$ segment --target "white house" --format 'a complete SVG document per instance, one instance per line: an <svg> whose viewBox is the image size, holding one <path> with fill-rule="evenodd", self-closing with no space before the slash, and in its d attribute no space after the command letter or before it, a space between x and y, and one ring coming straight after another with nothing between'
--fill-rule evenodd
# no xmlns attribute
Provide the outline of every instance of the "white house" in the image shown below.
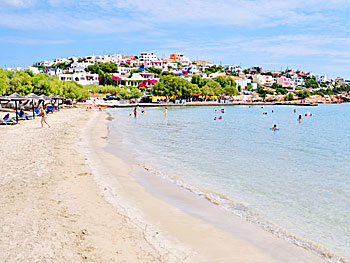
<svg viewBox="0 0 350 263"><path fill-rule="evenodd" d="M316 81L319 82L327 82L328 81L327 76L323 75L316 75L315 78L316 76Z"/></svg>
<svg viewBox="0 0 350 263"><path fill-rule="evenodd" d="M58 64L65 63L69 60L66 58L56 58L54 61L55 64Z"/></svg>
<svg viewBox="0 0 350 263"><path fill-rule="evenodd" d="M252 89L257 89L257 83L252 83L251 79L238 79L236 80L235 81L237 90L240 85L242 91L246 90L248 84L250 83L252 85Z"/></svg>
<svg viewBox="0 0 350 263"><path fill-rule="evenodd" d="M99 85L99 78L98 74L94 74L83 72L78 72L80 73L64 74L60 74L59 76L59 80L64 81L75 81L79 84L84 85Z"/></svg>
<svg viewBox="0 0 350 263"><path fill-rule="evenodd" d="M154 54L151 52L141 52L139 58L140 60L145 61L159 61L159 60L158 56Z"/></svg>
<svg viewBox="0 0 350 263"><path fill-rule="evenodd" d="M192 63L189 58L184 56L180 56L178 59L178 62L185 66L188 66L192 64Z"/></svg>
<svg viewBox="0 0 350 263"><path fill-rule="evenodd" d="M292 87L294 90L295 86L295 82L291 79L287 77L283 76L278 78L277 79L277 84L282 86L283 87Z"/></svg>
<svg viewBox="0 0 350 263"><path fill-rule="evenodd" d="M236 65L225 65L224 70L229 71L235 72L240 71L241 67Z"/></svg>
<svg viewBox="0 0 350 263"><path fill-rule="evenodd" d="M46 74L50 76L58 76L64 71L60 68L46 68L42 69L39 69L39 73Z"/></svg>
<svg viewBox="0 0 350 263"><path fill-rule="evenodd" d="M297 78L292 78L291 81L294 82L295 87L296 86L300 86L305 85L305 82L303 78L301 77L295 77Z"/></svg>
<svg viewBox="0 0 350 263"><path fill-rule="evenodd" d="M264 75L257 74L253 75L253 82L258 84L260 85L269 86L273 85L273 84L275 81L273 77L269 75Z"/></svg>
<svg viewBox="0 0 350 263"><path fill-rule="evenodd" d="M49 67L53 65L55 63L52 61L44 60L46 61L39 61L33 64L37 67L42 66L46 67Z"/></svg>
<svg viewBox="0 0 350 263"><path fill-rule="evenodd" d="M118 67L118 73L121 75L126 76L124 75L129 75L131 71L133 68L127 67Z"/></svg>
<svg viewBox="0 0 350 263"><path fill-rule="evenodd" d="M155 68L163 70L168 70L168 66L166 61L160 60L152 60L154 61L149 60L145 60L144 63L144 68Z"/></svg>

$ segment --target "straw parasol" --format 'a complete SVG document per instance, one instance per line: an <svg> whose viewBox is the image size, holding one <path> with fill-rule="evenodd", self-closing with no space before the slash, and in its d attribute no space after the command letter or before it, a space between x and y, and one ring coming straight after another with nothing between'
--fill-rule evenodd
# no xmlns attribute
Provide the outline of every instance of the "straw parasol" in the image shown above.
<svg viewBox="0 0 350 263"><path fill-rule="evenodd" d="M11 99L6 96L4 96L0 95L0 101L10 101Z"/></svg>
<svg viewBox="0 0 350 263"><path fill-rule="evenodd" d="M11 101L15 101L16 118L16 122L18 123L18 119L17 104L18 101L23 101L27 99L23 96L15 92L15 93L12 94L7 97L10 98Z"/></svg>
<svg viewBox="0 0 350 263"><path fill-rule="evenodd" d="M31 99L32 101L32 106L33 118L35 118L34 104L34 100L40 100L40 97L37 95L33 93L31 93L25 96L27 99Z"/></svg>
<svg viewBox="0 0 350 263"><path fill-rule="evenodd" d="M60 103L58 101L61 100L62 100L62 104L64 99L62 96L58 95L51 95L49 96L51 100L53 100L57 101L57 102L58 106L58 111L59 109L59 107Z"/></svg>
<svg viewBox="0 0 350 263"><path fill-rule="evenodd" d="M45 100L43 101L50 100L50 97L43 94L40 96L39 95L40 100Z"/></svg>

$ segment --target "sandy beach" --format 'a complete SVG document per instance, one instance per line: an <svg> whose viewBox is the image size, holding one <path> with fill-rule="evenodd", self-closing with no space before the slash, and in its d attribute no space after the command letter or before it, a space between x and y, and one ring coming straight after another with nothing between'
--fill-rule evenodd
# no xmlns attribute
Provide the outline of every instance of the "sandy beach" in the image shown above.
<svg viewBox="0 0 350 263"><path fill-rule="evenodd" d="M238 218L227 223L230 229L220 228L220 220L227 220L224 212L213 206L181 191L174 186L150 178L148 183L153 183L185 202L213 215L212 222L205 221L199 213L187 213L166 200L157 197L130 175L132 166L103 149L107 143L107 116L106 112L88 111L80 109L66 109L49 116L48 121L52 128L40 129L40 120L27 121L15 126L1 127L0 136L1 140L0 155L2 162L0 169L0 262L7 262L309 262L325 262L324 260L303 249L278 238L269 233Z"/></svg>

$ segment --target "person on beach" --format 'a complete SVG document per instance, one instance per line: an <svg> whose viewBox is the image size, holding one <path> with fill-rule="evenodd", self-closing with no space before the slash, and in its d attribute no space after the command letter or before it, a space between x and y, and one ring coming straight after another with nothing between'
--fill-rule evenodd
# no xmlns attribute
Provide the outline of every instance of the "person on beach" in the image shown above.
<svg viewBox="0 0 350 263"><path fill-rule="evenodd" d="M137 116L137 108L135 106L133 113L134 111L134 117L136 120Z"/></svg>
<svg viewBox="0 0 350 263"><path fill-rule="evenodd" d="M166 106L164 110L165 114L165 118L167 118L167 108Z"/></svg>
<svg viewBox="0 0 350 263"><path fill-rule="evenodd" d="M44 122L48 127L49 129L50 127L50 126L47 122L47 120L46 122L47 116L46 111L45 111L43 106L40 106L40 114L42 118L41 119L41 128L44 128Z"/></svg>
<svg viewBox="0 0 350 263"><path fill-rule="evenodd" d="M303 121L302 116L303 115L299 115L298 120L299 124L300 123Z"/></svg>

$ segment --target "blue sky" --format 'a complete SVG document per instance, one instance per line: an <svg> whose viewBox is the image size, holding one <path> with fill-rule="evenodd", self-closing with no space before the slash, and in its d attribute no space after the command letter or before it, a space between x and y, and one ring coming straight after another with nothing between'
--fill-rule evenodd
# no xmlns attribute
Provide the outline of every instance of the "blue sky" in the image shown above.
<svg viewBox="0 0 350 263"><path fill-rule="evenodd" d="M288 67L313 72L317 74L326 74L330 77L342 76L350 80L350 0L291 0L287 1L267 0L181 0L174 1L160 0L8 0L0 0L0 67L29 66L35 61L59 57L82 56L93 54L111 54L121 52L126 55L137 54L143 51L151 51L162 57L174 52L183 53L193 59L200 59L225 64L240 64L244 67L260 65L265 69L277 70Z"/></svg>

